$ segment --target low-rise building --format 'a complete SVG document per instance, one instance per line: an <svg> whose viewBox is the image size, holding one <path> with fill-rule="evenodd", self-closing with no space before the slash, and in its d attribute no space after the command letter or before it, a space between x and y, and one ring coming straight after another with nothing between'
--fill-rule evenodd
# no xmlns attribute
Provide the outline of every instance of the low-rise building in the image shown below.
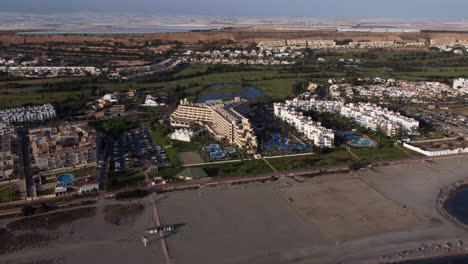
<svg viewBox="0 0 468 264"><path fill-rule="evenodd" d="M93 179L93 180L88 181L85 183L80 187L79 192L82 194L97 191L99 191L99 182L97 179Z"/></svg>

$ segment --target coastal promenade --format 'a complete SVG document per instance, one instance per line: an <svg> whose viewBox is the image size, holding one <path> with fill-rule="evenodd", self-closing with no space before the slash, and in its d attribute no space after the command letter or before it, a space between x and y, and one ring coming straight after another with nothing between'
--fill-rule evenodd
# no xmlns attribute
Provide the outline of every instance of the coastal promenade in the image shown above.
<svg viewBox="0 0 468 264"><path fill-rule="evenodd" d="M277 178L301 176L325 174L342 173L350 170L348 165L335 166L315 168L276 172L230 177L218 178L195 180L184 182L164 184L159 184L143 187L145 188L126 188L108 192L106 191L101 191L94 197L84 197L79 199L67 200L64 201L64 197L41 197L30 200L21 200L4 203L0 205L0 216L5 215L19 213L21 204L35 204L43 202L57 202L61 204L66 204L77 203L82 201L106 199L120 192L130 191L139 189L143 189L152 192L171 191L195 188L206 186L212 186L222 184L243 183L247 182L268 180ZM402 164L423 162L425 161L429 162L437 160L465 157L468 157L467 153L430 157L417 157L395 160L376 161L366 165L367 168Z"/></svg>

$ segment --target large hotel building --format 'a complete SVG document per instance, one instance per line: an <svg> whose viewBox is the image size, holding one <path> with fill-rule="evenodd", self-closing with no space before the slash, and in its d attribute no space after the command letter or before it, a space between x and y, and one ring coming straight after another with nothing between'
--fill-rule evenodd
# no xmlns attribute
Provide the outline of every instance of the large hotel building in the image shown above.
<svg viewBox="0 0 468 264"><path fill-rule="evenodd" d="M205 126L207 130L211 133L218 139L225 139L231 144L245 150L249 153L256 153L258 144L252 125L247 117L251 113L246 100L237 97L231 101L212 100L201 103L197 103L193 104L188 102L187 99L181 100L180 104L176 110L172 114L170 118L172 127L182 127L186 128L190 127L194 122Z"/></svg>

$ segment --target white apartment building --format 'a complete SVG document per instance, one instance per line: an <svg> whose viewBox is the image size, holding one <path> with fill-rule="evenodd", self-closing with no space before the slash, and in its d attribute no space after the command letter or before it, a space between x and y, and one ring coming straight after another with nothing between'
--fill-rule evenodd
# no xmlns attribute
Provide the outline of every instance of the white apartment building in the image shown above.
<svg viewBox="0 0 468 264"><path fill-rule="evenodd" d="M29 122L44 121L48 119L56 118L56 112L54 107L50 104L43 104L45 105L31 106L23 107L0 110L0 122L8 124L25 122Z"/></svg>
<svg viewBox="0 0 468 264"><path fill-rule="evenodd" d="M305 117L302 112L297 111L293 105L289 105L285 103L274 103L274 114L281 119L296 128L300 132L304 134L307 138L313 141L315 145L321 148L326 147L330 148L334 147L334 135L333 131L322 126L320 122L314 122L311 117Z"/></svg>
<svg viewBox="0 0 468 264"><path fill-rule="evenodd" d="M415 120L415 119L403 116L400 113L391 111L386 108L383 108L375 104L367 103L363 103L355 104L351 103L342 107L340 113L341 115L352 119L362 126L375 131L380 131L389 136L396 136L399 131L400 131L409 135L418 135L419 121Z"/></svg>
<svg viewBox="0 0 468 264"><path fill-rule="evenodd" d="M305 111L313 110L319 112L331 112L338 113L342 116L350 118L362 126L375 131L381 131L388 136L396 136L400 131L409 135L418 135L419 121L412 118L405 117L400 114L381 107L375 104L367 103L352 104L345 105L344 101L340 100L336 101L321 100L317 100L314 98L308 98L307 94L303 94L300 98L295 98L292 100L287 100L284 104L287 108L298 109Z"/></svg>

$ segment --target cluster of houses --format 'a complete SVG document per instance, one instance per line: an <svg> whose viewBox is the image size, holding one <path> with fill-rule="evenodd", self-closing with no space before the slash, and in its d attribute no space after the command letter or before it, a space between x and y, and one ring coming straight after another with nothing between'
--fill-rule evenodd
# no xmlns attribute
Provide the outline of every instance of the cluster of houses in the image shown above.
<svg viewBox="0 0 468 264"><path fill-rule="evenodd" d="M274 103L274 115L284 121L296 128L300 132L304 134L307 138L313 141L315 145L321 148L330 148L334 147L334 137L335 135L333 131L322 126L320 122L314 122L311 117L304 116L299 107L296 108L294 104L290 104L287 100L286 103Z"/></svg>
<svg viewBox="0 0 468 264"><path fill-rule="evenodd" d="M231 64L236 65L240 64L261 65L280 65L293 64L293 59L302 58L304 57L303 52L286 49L276 51L268 50L256 50L254 49L250 51L246 50L225 50L223 51L217 50L201 52L203 51L193 51L189 50L181 54L183 55L182 60L189 63L208 64Z"/></svg>
<svg viewBox="0 0 468 264"><path fill-rule="evenodd" d="M133 80L150 77L163 75L171 73L178 69L184 62L179 59L173 59L171 58L155 64L142 66L136 66L130 67L118 68L114 71L108 73L107 76L110 79Z"/></svg>
<svg viewBox="0 0 468 264"><path fill-rule="evenodd" d="M464 52L468 52L468 41L464 40L448 39L431 39L430 43L430 47L433 47L438 49L441 51L449 52L453 52L456 54L463 54Z"/></svg>
<svg viewBox="0 0 468 264"><path fill-rule="evenodd" d="M258 47L262 50L298 49L303 49L307 48L314 49L361 49L384 48L412 47L419 47L426 46L426 42L406 42L384 41L361 41L355 42L351 41L347 43L338 43L333 40L307 40L304 39L300 40L285 40L267 41L263 41L258 43Z"/></svg>
<svg viewBox="0 0 468 264"><path fill-rule="evenodd" d="M8 72L9 74L18 76L27 77L47 77L70 76L79 76L94 75L98 76L101 75L102 71L100 68L92 67L81 67L75 66L73 67L65 66L8 66L0 67L0 71Z"/></svg>
<svg viewBox="0 0 468 264"><path fill-rule="evenodd" d="M56 118L56 112L54 106L51 104L45 104L43 105L29 106L16 108L12 108L0 110L0 122L8 124L25 122L29 122L44 121L50 119Z"/></svg>
<svg viewBox="0 0 468 264"><path fill-rule="evenodd" d="M284 109L299 109L304 111L313 110L319 112L331 112L338 113L342 116L353 119L356 122L363 127L376 131L380 131L389 136L395 136L399 133L404 133L410 135L414 135L418 134L419 122L415 119L403 116L400 113L391 111L387 109L371 103L346 104L342 101L317 100L314 98L309 98L308 93L302 96L302 98L295 98L292 100L288 100L283 104L278 104L278 107L282 107Z"/></svg>
<svg viewBox="0 0 468 264"><path fill-rule="evenodd" d="M468 89L461 89L453 88L443 83L437 82L416 82L390 79L385 80L377 78L372 81L373 84L354 86L347 84L332 84L330 87L330 92L332 96L337 97L344 95L351 98L356 97L366 98L370 99L375 98L404 98L416 100L418 98L433 99L437 99L449 97L456 97L468 91ZM463 88L463 82L460 82ZM453 84L455 86L460 84Z"/></svg>

